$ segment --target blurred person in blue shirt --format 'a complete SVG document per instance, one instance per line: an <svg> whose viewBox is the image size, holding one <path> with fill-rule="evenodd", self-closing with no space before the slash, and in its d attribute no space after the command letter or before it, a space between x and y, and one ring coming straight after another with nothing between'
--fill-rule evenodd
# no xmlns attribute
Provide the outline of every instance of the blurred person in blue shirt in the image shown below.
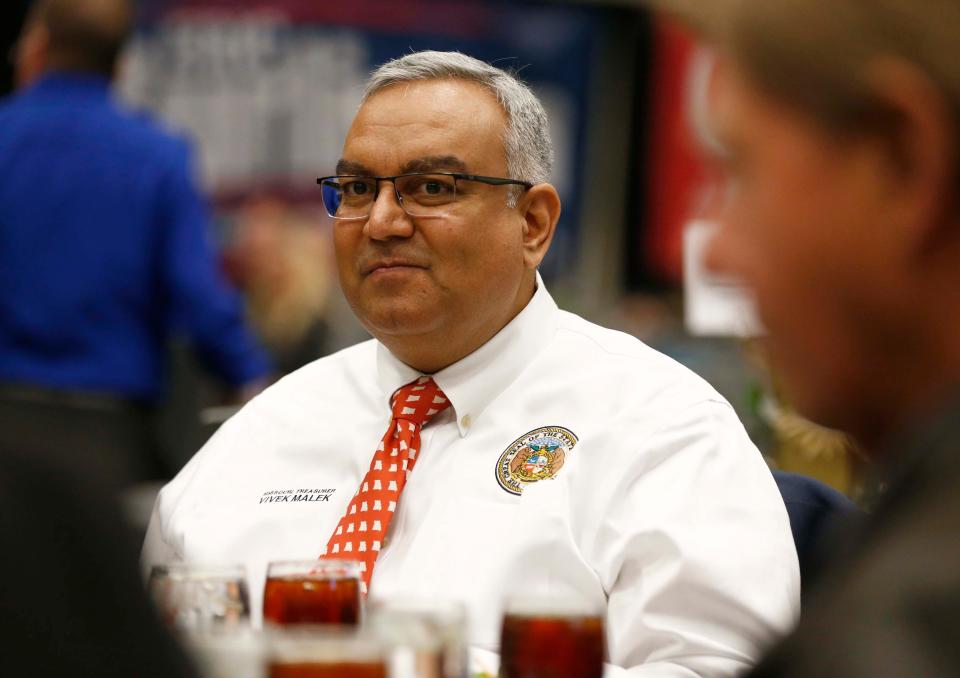
<svg viewBox="0 0 960 678"><path fill-rule="evenodd" d="M207 231L209 216L192 174L190 146L143 115L127 109L112 97L110 87L120 53L132 26L132 9L128 0L38 0L31 8L16 49L15 76L20 91L0 103L0 275L0 402L1 436L82 466L99 465L99 472L124 484L155 475L144 453L149 445L147 407L162 396L167 342L172 334L185 334L206 366L239 392L253 392L269 371L266 360L245 326L240 300L223 279Z"/></svg>

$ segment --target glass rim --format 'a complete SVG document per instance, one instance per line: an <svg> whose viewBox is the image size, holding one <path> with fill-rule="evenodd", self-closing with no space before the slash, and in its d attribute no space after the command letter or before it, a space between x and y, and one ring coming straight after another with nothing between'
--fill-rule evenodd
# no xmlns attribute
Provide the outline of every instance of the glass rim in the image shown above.
<svg viewBox="0 0 960 678"><path fill-rule="evenodd" d="M324 559L297 559L269 561L266 570L266 579L292 576L310 578L314 575L318 578L328 578L334 575L334 570L341 573L338 578L361 578L363 561L344 559Z"/></svg>
<svg viewBox="0 0 960 678"><path fill-rule="evenodd" d="M261 634L259 629L255 627L251 619L247 616L231 624L217 624L189 627L179 627L176 632L189 640L231 643L248 643L259 642Z"/></svg>
<svg viewBox="0 0 960 678"><path fill-rule="evenodd" d="M600 603L585 600L579 597L569 596L535 595L523 594L508 596L504 599L503 610L503 616L527 618L574 618L597 617L602 619L605 613L604 607Z"/></svg>
<svg viewBox="0 0 960 678"><path fill-rule="evenodd" d="M239 579L245 581L247 576L246 567L241 564L224 564L179 562L175 563L165 563L153 565L150 570L149 579L165 577L174 580L194 580L203 579L232 580Z"/></svg>

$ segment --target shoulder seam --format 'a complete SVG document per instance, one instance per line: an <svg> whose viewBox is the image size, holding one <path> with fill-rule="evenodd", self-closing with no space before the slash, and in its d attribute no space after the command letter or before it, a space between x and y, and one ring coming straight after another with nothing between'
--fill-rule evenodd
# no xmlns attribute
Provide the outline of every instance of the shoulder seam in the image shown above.
<svg viewBox="0 0 960 678"><path fill-rule="evenodd" d="M585 332L574 328L558 325L558 331L565 331L587 339L590 341L606 354L622 357L640 359L642 356L636 354L612 350L599 341L598 339ZM628 334L621 332L620 333L633 339L642 347L648 350L656 351L648 346L639 339ZM612 330L608 328L601 328L611 332L620 332L617 330ZM658 352L658 354L666 358L670 357Z"/></svg>

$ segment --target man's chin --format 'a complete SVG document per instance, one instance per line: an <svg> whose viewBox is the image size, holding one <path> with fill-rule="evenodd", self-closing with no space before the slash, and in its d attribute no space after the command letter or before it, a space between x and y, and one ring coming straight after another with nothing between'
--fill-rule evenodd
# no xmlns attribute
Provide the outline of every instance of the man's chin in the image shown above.
<svg viewBox="0 0 960 678"><path fill-rule="evenodd" d="M796 378L792 380L788 374L781 374L785 400L789 407L805 419L821 427L847 433L857 433L855 423L859 419L857 403L844 396L844 385L838 381L812 383L809 379Z"/></svg>
<svg viewBox="0 0 960 678"><path fill-rule="evenodd" d="M389 344L389 340L416 337L428 337L439 328L438 314L426 312L420 309L413 309L405 310L399 305L394 307L375 310L368 313L357 313L368 332L383 343Z"/></svg>

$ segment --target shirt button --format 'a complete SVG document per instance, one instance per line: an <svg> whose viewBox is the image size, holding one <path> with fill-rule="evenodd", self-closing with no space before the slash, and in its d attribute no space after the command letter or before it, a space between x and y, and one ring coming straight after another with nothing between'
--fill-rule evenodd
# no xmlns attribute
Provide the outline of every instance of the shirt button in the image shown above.
<svg viewBox="0 0 960 678"><path fill-rule="evenodd" d="M461 418L461 426L464 428L469 428L472 423L472 419L468 413Z"/></svg>

